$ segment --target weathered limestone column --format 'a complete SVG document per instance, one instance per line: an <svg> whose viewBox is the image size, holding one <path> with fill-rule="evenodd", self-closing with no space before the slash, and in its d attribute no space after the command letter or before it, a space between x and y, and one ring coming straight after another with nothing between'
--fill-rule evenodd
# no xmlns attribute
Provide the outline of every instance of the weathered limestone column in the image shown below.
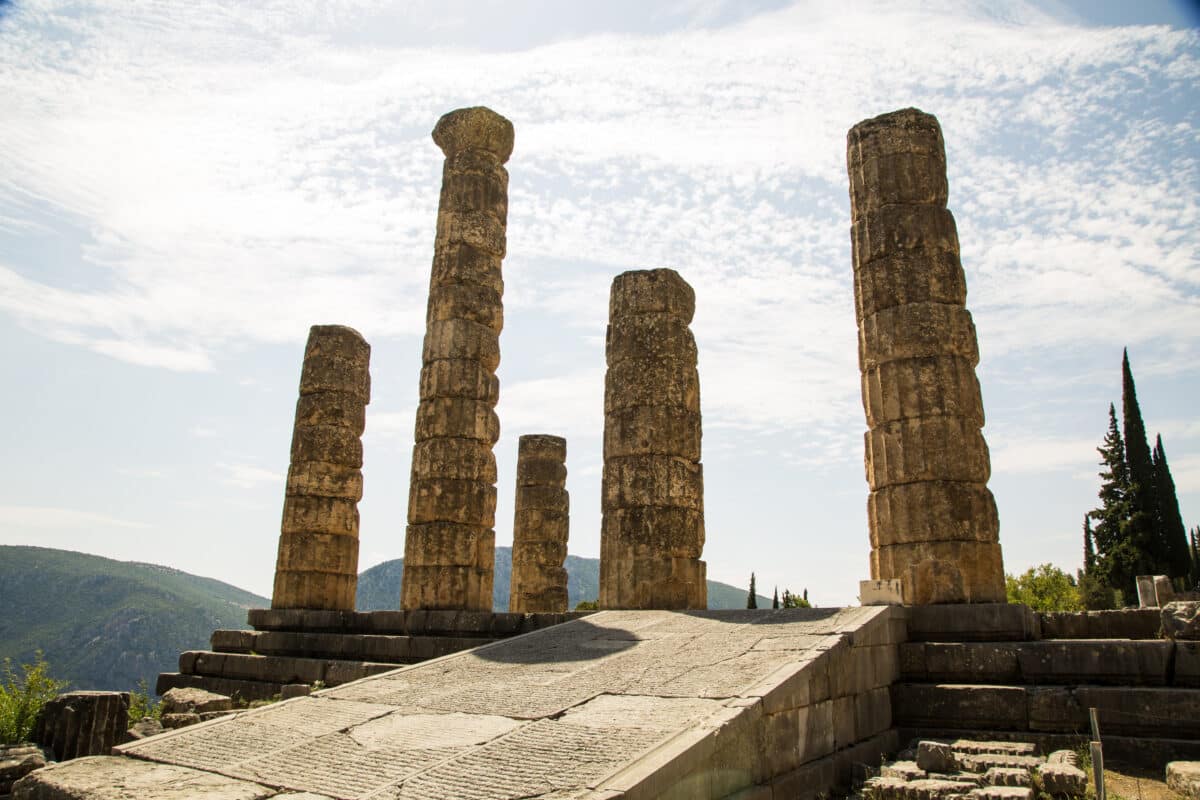
<svg viewBox="0 0 1200 800"><path fill-rule="evenodd" d="M624 272L612 281L607 347L600 592L600 608L649 609L701 609L707 606L705 563L700 560L704 539L700 401L696 343L689 328L696 304L693 289L672 269Z"/></svg>
<svg viewBox="0 0 1200 800"><path fill-rule="evenodd" d="M873 580L901 579L906 604L1004 602L1005 592L996 506L986 484L990 474L989 454L981 430L985 418L975 368L979 359L975 328L965 305L966 289L954 219L947 207L948 188L944 145L937 118L910 108L858 123L848 134L854 280L863 402L869 429L865 437L865 467L870 490L868 509Z"/></svg>
<svg viewBox="0 0 1200 800"><path fill-rule="evenodd" d="M271 608L354 610L357 584L359 516L357 506L363 490L361 436L365 427L365 410L370 394L369 362L370 346L357 331L345 326L312 326L305 350L293 435Z"/></svg>
<svg viewBox="0 0 1200 800"><path fill-rule="evenodd" d="M505 254L508 174L503 166L513 150L512 123L485 107L454 110L440 118L431 136L445 155L437 225L415 433L401 597L402 608L492 610L496 465L492 448L499 436L499 422L494 410L498 397L499 335L503 325L501 260Z"/></svg>
<svg viewBox="0 0 1200 800"><path fill-rule="evenodd" d="M569 528L569 498L566 489L566 439L549 435L526 435L519 438L509 611L516 613L568 611L567 572L563 565L566 557Z"/></svg>

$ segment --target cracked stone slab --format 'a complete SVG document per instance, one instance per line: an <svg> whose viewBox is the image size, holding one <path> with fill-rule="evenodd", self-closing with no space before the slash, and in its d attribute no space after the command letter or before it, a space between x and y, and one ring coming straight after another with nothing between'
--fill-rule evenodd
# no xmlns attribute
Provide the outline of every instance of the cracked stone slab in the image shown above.
<svg viewBox="0 0 1200 800"><path fill-rule="evenodd" d="M16 785L13 796L15 800L125 800L132 797L148 800L262 800L276 795L275 789L215 774L169 764L147 762L109 756L91 756L54 764L30 774Z"/></svg>

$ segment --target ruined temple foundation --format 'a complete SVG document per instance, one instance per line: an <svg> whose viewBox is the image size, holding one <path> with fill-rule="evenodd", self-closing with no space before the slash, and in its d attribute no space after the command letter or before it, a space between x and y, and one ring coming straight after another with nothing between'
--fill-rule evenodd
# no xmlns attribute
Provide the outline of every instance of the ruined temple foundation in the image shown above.
<svg viewBox="0 0 1200 800"><path fill-rule="evenodd" d="M365 409L370 397L369 345L357 331L343 326L312 326L306 345L296 410L271 608L353 610L356 598L359 520L357 505L363 493L361 436L365 426Z"/></svg>
<svg viewBox="0 0 1200 800"><path fill-rule="evenodd" d="M485 107L454 110L440 118L431 136L445 155L435 242L412 463L401 606L406 609L490 610L493 606L494 522L496 499L496 464L492 448L499 436L499 421L494 411L498 398L499 335L503 325L501 260L505 254L508 176L504 166L514 146L511 122Z"/></svg>
<svg viewBox="0 0 1200 800"><path fill-rule="evenodd" d="M689 326L696 305L693 289L672 269L623 272L612 281L606 351L604 458L599 606L614 609L706 609L705 563L701 560L704 538L700 400L696 344Z"/></svg>
<svg viewBox="0 0 1200 800"><path fill-rule="evenodd" d="M869 429L865 437L865 464L870 493L868 505L872 580L900 579L904 602L912 604L1004 602L1005 592L996 505L986 484L990 474L989 452L981 432L985 417L975 369L979 359L975 328L965 304L966 288L954 219L949 210L944 145L937 118L912 108L861 122L849 131L848 146L855 298L863 402Z"/></svg>
<svg viewBox="0 0 1200 800"><path fill-rule="evenodd" d="M566 439L549 435L526 435L519 438L509 612L565 612L568 604L567 573L564 567L569 530L569 498L566 489Z"/></svg>

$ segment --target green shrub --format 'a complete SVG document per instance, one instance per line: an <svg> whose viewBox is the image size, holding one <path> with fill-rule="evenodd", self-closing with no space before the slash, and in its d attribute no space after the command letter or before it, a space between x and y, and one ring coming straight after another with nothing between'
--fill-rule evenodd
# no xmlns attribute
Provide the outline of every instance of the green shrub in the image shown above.
<svg viewBox="0 0 1200 800"><path fill-rule="evenodd" d="M1074 577L1051 564L1047 563L1035 568L1031 568L1019 576L1005 575L1007 602L1024 604L1039 612L1079 611L1084 609Z"/></svg>
<svg viewBox="0 0 1200 800"><path fill-rule="evenodd" d="M34 663L21 665L21 676L14 671L11 659L4 659L0 684L0 745L17 744L28 740L42 707L67 686L66 682L53 679L49 675L49 667L40 650L35 653Z"/></svg>
<svg viewBox="0 0 1200 800"><path fill-rule="evenodd" d="M577 605L575 610L578 611L599 610L598 601L580 601Z"/></svg>
<svg viewBox="0 0 1200 800"><path fill-rule="evenodd" d="M147 681L143 678L139 680L137 688L130 692L130 705L128 713L128 723L132 725L145 719L160 719L162 712L162 702L153 700L150 694Z"/></svg>

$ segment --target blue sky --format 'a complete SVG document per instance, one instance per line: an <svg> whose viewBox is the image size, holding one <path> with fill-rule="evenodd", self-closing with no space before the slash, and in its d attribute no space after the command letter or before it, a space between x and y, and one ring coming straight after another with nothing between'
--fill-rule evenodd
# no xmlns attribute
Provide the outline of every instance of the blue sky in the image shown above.
<svg viewBox="0 0 1200 800"><path fill-rule="evenodd" d="M869 568L862 433L851 282L844 134L856 121L911 104L939 116L947 142L951 194L983 360L979 366L1007 570L1049 561L1074 571L1081 559L1081 517L1096 504L1097 456L1109 401L1119 401L1121 348L1128 345L1148 431L1162 433L1188 526L1200 523L1200 40L1194 7L1183 3L731 2L298 2L96 3L14 2L0 14L0 349L7 390L0 394L0 543L42 545L161 563L269 593L303 342L311 323L352 324L373 344L360 566L402 556L409 461L441 157L427 134L444 111L484 103L514 121L500 408L498 543L510 543L516 438L535 431L567 436L572 553L598 556L604 341L609 281L624 269L673 266L696 288L702 393L709 577L808 590L818 604L850 603Z"/></svg>

